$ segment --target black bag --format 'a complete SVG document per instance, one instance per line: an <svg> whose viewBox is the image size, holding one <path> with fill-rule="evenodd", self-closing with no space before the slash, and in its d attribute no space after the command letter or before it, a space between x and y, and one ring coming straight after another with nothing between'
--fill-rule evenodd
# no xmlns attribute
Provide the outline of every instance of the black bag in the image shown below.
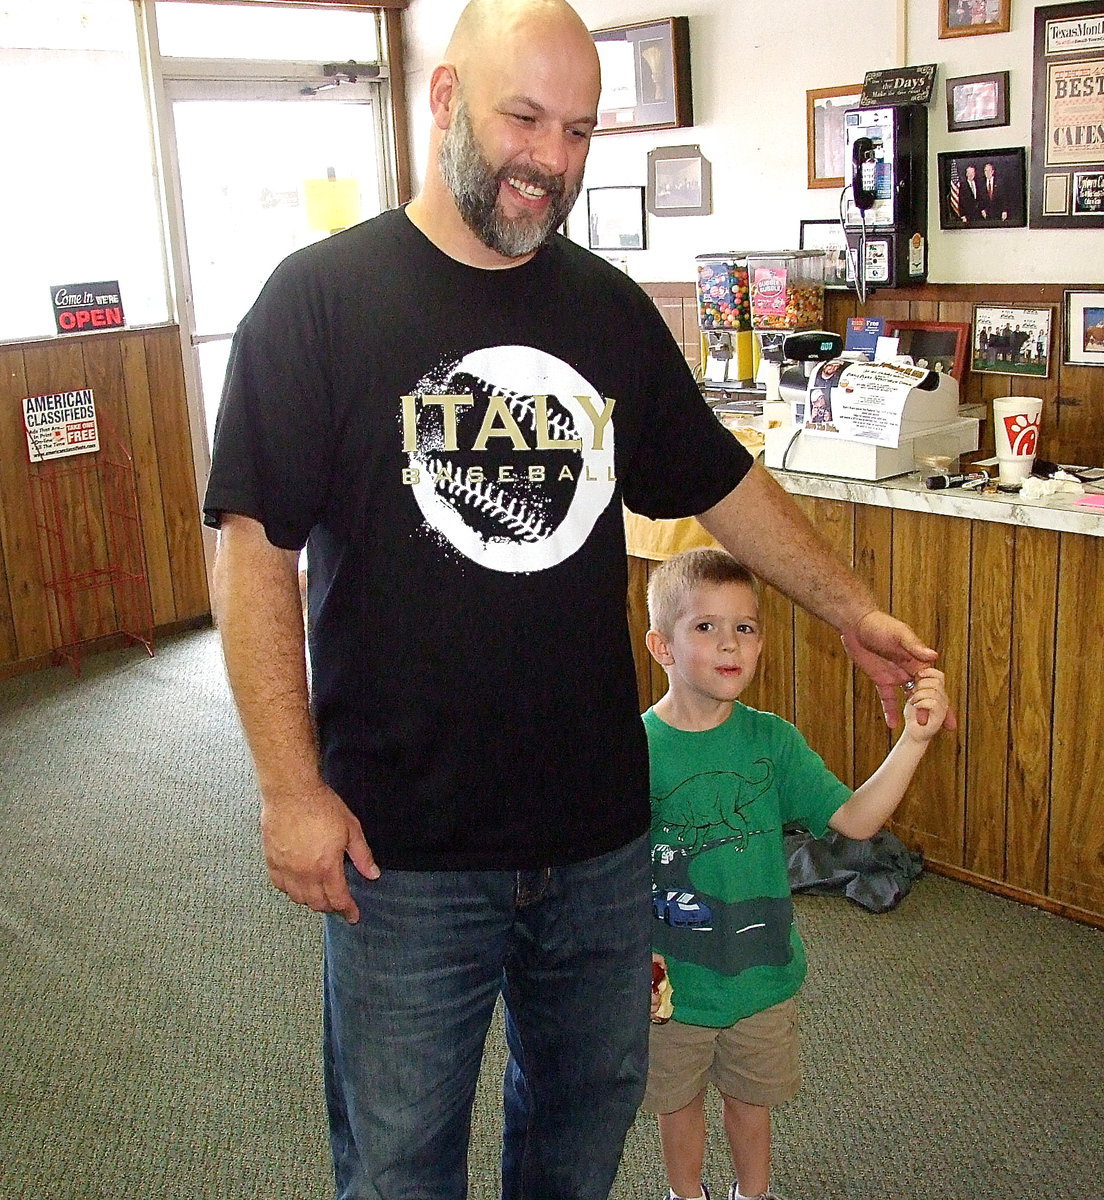
<svg viewBox="0 0 1104 1200"><path fill-rule="evenodd" d="M808 831L795 826L787 826L783 832L791 891L820 895L841 893L873 912L885 912L895 907L910 890L912 883L923 871L921 854L909 850L893 833L883 829L870 839L860 841L851 839L831 830L822 838L815 838Z"/></svg>

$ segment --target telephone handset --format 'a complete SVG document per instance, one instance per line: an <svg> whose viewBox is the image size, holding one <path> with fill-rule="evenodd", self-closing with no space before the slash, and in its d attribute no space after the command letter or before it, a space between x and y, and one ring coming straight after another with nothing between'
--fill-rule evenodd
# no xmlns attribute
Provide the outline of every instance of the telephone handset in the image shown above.
<svg viewBox="0 0 1104 1200"><path fill-rule="evenodd" d="M852 147L852 187L853 201L857 209L864 211L873 208L876 200L877 176L877 166L874 143L870 138L860 137L855 140Z"/></svg>

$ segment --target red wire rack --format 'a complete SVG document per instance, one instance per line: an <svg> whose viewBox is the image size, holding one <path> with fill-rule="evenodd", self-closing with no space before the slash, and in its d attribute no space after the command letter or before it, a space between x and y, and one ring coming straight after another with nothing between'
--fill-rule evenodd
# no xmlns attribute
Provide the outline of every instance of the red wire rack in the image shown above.
<svg viewBox="0 0 1104 1200"><path fill-rule="evenodd" d="M67 663L79 677L83 650L93 641L119 633L154 654L152 607L138 504L133 459L101 420L101 449L96 452L30 463L30 473L44 585L55 601L55 661Z"/></svg>

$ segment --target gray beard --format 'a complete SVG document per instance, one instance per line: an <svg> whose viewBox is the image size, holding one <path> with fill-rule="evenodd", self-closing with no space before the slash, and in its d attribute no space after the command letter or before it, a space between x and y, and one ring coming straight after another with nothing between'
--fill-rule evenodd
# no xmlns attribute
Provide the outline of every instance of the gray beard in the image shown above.
<svg viewBox="0 0 1104 1200"><path fill-rule="evenodd" d="M581 182L568 192L561 177L546 175L532 167L504 168L496 173L482 154L476 141L465 104L461 100L453 121L443 138L438 157L439 168L466 225L490 249L508 258L522 257L537 251L566 219L580 191ZM549 194L551 202L546 216L540 221L507 218L498 206L500 183L508 176L539 186Z"/></svg>

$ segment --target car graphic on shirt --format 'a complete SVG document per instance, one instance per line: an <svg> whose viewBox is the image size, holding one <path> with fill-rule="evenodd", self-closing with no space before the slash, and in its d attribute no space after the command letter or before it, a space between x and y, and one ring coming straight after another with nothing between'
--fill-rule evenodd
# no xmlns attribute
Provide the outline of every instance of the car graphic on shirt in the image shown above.
<svg viewBox="0 0 1104 1200"><path fill-rule="evenodd" d="M653 884L652 895L653 913L656 919L662 920L675 927L685 927L703 931L711 930L712 910L692 892L668 889L661 891Z"/></svg>

